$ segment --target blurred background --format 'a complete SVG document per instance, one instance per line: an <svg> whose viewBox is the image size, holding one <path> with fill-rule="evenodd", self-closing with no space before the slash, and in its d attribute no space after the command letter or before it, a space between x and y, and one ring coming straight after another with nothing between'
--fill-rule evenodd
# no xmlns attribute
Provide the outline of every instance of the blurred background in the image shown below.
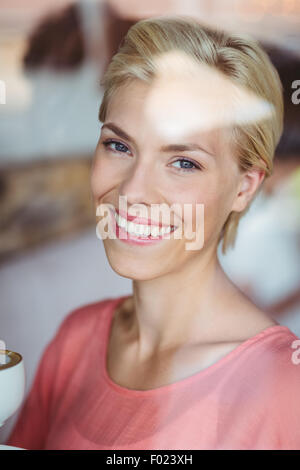
<svg viewBox="0 0 300 470"><path fill-rule="evenodd" d="M259 40L279 72L283 84L285 104L285 130L277 150L273 175L265 182L245 217L241 220L235 247L223 256L219 246L219 259L228 275L256 304L264 308L281 324L286 325L300 337L300 143L299 135L300 91L300 0L106 0L47 0L1 0L0 5L0 339L5 340L6 348L21 353L24 358L26 374L26 395L29 391L40 356L65 316L73 309L86 303L131 293L131 281L114 273L109 266L102 244L96 236L96 223L90 190L90 167L100 131L98 112L103 92L100 85L101 76L130 26L140 19L157 15L182 14L193 16L204 23L232 31L249 33ZM4 443L17 417L17 412L0 430L0 443Z"/></svg>

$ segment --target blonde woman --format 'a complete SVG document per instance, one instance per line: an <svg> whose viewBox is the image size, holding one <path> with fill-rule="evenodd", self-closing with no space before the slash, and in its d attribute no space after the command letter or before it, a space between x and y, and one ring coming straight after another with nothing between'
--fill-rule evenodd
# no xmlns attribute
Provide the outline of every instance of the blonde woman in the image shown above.
<svg viewBox="0 0 300 470"><path fill-rule="evenodd" d="M229 279L222 270L217 257L218 243L223 242L223 251L234 244L239 220L247 210L265 178L271 174L274 151L282 132L282 94L280 80L268 57L254 40L210 29L187 17L157 17L138 22L130 29L108 68L102 83L105 91L99 115L102 126L91 173L91 186L95 207L107 208L107 221L115 236L102 237L106 253L111 268L121 276L132 279L133 291L130 295L105 299L79 308L69 314L44 352L31 390L7 444L32 449L285 449L300 448L299 399L300 382L299 339L285 326L281 326L253 304ZM175 208L166 227L168 237L151 230L162 221L150 211L155 204ZM187 249L185 231L187 225L203 233L202 243L195 249ZM197 203L205 209L203 223L195 224ZM138 204L147 210L141 217L133 209ZM125 211L120 205L120 198L126 198L127 206ZM191 211L180 211L187 203ZM181 227L183 236L175 237Z"/></svg>

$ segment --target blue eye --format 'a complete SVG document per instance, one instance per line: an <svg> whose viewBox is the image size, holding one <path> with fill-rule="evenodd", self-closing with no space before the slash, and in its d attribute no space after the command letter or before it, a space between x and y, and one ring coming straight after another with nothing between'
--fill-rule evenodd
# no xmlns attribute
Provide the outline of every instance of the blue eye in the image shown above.
<svg viewBox="0 0 300 470"><path fill-rule="evenodd" d="M192 167L186 166L178 168L177 169L181 170L179 171L184 171L193 172L194 170L201 169L200 166L197 165L191 161L187 159L183 158L179 159L172 163L186 163L190 165L192 165Z"/></svg>
<svg viewBox="0 0 300 470"><path fill-rule="evenodd" d="M120 142L113 140L108 140L104 142L103 143L103 144L106 148L110 146L112 144L117 145L115 146L119 147L111 150L115 150L119 152L124 153L124 148L126 153L126 150L129 150L127 146L126 146Z"/></svg>

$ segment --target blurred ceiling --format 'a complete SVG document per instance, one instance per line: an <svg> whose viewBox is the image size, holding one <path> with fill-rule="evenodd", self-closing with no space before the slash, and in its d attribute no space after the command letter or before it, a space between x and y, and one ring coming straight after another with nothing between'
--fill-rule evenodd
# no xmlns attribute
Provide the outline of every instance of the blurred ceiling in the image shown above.
<svg viewBox="0 0 300 470"><path fill-rule="evenodd" d="M262 40L273 42L298 52L300 51L300 0L164 0L163 2L160 0L108 0L109 5L122 17L133 18L138 20L144 17L173 13L195 16L208 24L226 29L252 34Z"/></svg>
<svg viewBox="0 0 300 470"><path fill-rule="evenodd" d="M0 26L1 34L8 32L16 32L25 33L31 30L32 26L39 21L41 17L45 16L49 12L57 10L75 2L72 0L1 0L0 7Z"/></svg>
<svg viewBox="0 0 300 470"><path fill-rule="evenodd" d="M195 16L206 23L226 29L250 33L261 39L277 43L296 52L300 52L300 0L162 0L75 0L76 3L108 3L118 16L124 19L138 20L150 16L169 14L182 14ZM1 0L0 11L0 28L2 32L9 31L22 33L31 29L32 25L48 12L61 8L74 2L73 0L16 0Z"/></svg>

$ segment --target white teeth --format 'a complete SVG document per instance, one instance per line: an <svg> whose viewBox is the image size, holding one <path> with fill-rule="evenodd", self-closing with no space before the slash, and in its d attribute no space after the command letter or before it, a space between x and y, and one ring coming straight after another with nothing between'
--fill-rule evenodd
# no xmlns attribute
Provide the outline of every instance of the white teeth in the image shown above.
<svg viewBox="0 0 300 470"><path fill-rule="evenodd" d="M160 228L157 226L152 227L148 225L138 224L132 223L134 222L129 222L124 218L115 213L115 217L117 224L127 232L136 236L141 236L146 237L150 235L150 231L152 237L156 237L161 236L172 231L171 226Z"/></svg>
<svg viewBox="0 0 300 470"><path fill-rule="evenodd" d="M156 237L158 236L160 231L158 226L155 226L151 228L151 236Z"/></svg>
<svg viewBox="0 0 300 470"><path fill-rule="evenodd" d="M134 224L131 222L128 223L127 221L127 228L125 224L125 228L129 233L133 233L134 231Z"/></svg>
<svg viewBox="0 0 300 470"><path fill-rule="evenodd" d="M119 225L122 227L126 227L127 225L127 224L126 220L122 218L121 220L120 218Z"/></svg>
<svg viewBox="0 0 300 470"><path fill-rule="evenodd" d="M143 225L143 234L144 232L146 236L149 236L151 232L151 227L147 225Z"/></svg>

